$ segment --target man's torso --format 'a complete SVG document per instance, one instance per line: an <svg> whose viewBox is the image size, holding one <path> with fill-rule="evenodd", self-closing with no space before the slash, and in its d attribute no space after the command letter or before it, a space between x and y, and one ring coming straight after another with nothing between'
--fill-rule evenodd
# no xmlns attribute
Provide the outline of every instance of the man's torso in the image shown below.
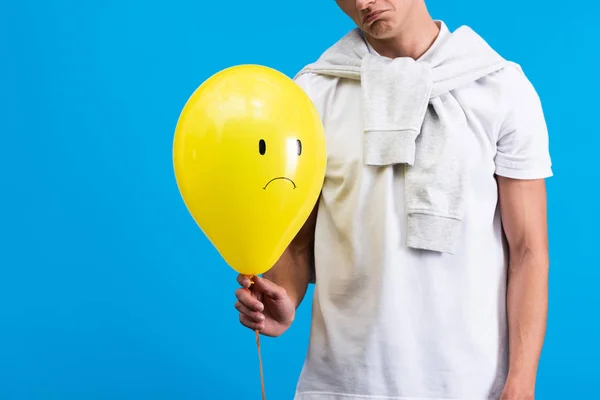
<svg viewBox="0 0 600 400"><path fill-rule="evenodd" d="M319 210L315 242L316 279L310 347L298 388L298 399L344 399L369 394L407 399L428 398L491 398L500 393L506 375L507 343L505 300L507 259L497 203L498 197L494 172L495 138L502 114L502 82L512 71L502 71L446 96L455 96L465 111L470 129L459 133L469 158L468 204L458 251L453 255L410 249L405 244L404 164L387 167L367 167L362 161L361 100L359 82L309 75L298 83L305 86L322 116L327 136L328 164Z"/></svg>

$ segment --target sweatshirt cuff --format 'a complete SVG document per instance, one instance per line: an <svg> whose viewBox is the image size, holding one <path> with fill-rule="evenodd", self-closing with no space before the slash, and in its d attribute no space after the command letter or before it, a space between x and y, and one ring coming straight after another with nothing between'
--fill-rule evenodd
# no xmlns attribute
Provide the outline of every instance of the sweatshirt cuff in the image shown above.
<svg viewBox="0 0 600 400"><path fill-rule="evenodd" d="M460 237L462 221L460 219L419 213L409 213L407 224L407 245L411 248L434 251L451 254L455 253L457 243Z"/></svg>
<svg viewBox="0 0 600 400"><path fill-rule="evenodd" d="M413 166L415 158L417 131L412 129L405 129L403 130L385 130L387 131L374 130L365 132L364 151L364 160L367 165L380 166L398 164L407 164Z"/></svg>

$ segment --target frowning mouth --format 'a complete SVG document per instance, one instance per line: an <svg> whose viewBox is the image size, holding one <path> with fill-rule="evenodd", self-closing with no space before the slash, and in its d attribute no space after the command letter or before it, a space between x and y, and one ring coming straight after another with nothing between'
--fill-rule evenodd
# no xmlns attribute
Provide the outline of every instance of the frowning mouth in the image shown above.
<svg viewBox="0 0 600 400"><path fill-rule="evenodd" d="M296 187L296 185L293 180L290 179L286 177L277 177L272 179L262 188L265 190L266 190L267 186L274 181L279 180L286 180L292 183L294 190Z"/></svg>
<svg viewBox="0 0 600 400"><path fill-rule="evenodd" d="M367 24L376 20L384 11L374 11L366 16L363 21L364 24Z"/></svg>

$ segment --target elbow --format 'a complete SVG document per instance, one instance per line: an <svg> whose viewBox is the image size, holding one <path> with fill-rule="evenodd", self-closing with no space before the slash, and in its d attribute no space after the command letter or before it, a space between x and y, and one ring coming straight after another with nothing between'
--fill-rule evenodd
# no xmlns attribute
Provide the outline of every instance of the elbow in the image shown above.
<svg viewBox="0 0 600 400"><path fill-rule="evenodd" d="M304 234L306 235L299 235L294 238L288 246L286 250L288 251L291 256L297 259L299 258L301 259L310 258L314 251L314 236Z"/></svg>
<svg viewBox="0 0 600 400"><path fill-rule="evenodd" d="M534 243L525 240L521 240L516 243L509 246L510 266L511 271L524 268L533 268L537 270L548 270L550 262L549 257L548 247L546 243Z"/></svg>

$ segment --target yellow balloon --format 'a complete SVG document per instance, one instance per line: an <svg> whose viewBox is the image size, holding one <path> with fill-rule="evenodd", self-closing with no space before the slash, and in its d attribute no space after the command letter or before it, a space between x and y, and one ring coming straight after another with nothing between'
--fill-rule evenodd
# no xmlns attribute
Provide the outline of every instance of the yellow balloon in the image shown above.
<svg viewBox="0 0 600 400"><path fill-rule="evenodd" d="M187 208L195 221L229 266L239 273L249 275L259 275L269 270L277 261L307 219L317 200L322 187L326 164L326 147L324 130L316 108L304 91L289 77L271 68L257 65L239 65L222 70L209 78L197 88L185 104L176 126L173 147L174 170L178 187Z"/></svg>

